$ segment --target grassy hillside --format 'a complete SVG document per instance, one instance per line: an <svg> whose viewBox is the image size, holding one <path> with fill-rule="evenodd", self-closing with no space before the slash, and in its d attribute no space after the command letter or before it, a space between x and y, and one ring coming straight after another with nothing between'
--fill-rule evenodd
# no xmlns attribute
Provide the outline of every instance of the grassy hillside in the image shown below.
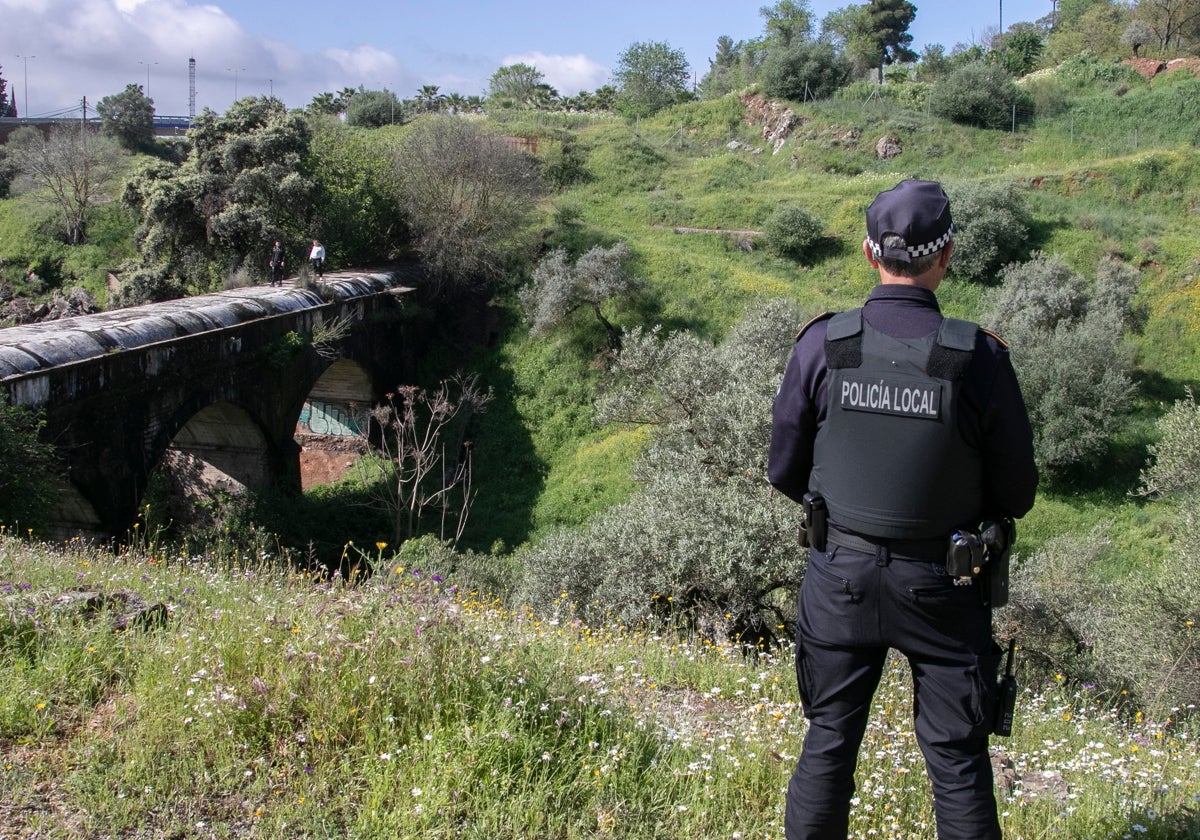
<svg viewBox="0 0 1200 840"><path fill-rule="evenodd" d="M1119 95L1117 91L1082 92L1056 114L1013 133L972 129L874 103L835 101L794 106L798 124L776 155L737 98L685 105L634 125L618 121L594 121L577 131L585 156L584 177L553 199L544 216L547 245L581 253L592 245L628 241L634 255L630 271L648 281L648 293L608 314L617 324L687 329L718 340L752 299L788 297L808 313L857 305L876 280L861 255L864 210L876 193L905 177L934 178L951 187L973 184L1011 184L1021 193L1033 218L1026 251L1059 255L1084 276L1093 277L1100 258L1114 255L1140 269L1139 300L1151 313L1145 332L1137 337L1139 399L1104 471L1045 486L1022 534L1026 552L1057 533L1141 516L1125 494L1135 486L1159 412L1200 382L1193 224L1200 197L1200 168L1189 131L1173 115L1200 84L1181 76ZM589 424L591 398L600 375L603 335L599 322L584 313L548 340L530 341L510 304L506 337L499 357L486 360L506 388L491 418L498 433L517 417L530 442L527 464L538 490L521 494L529 507L514 512L510 496L501 504L486 477L473 530L476 548L486 548L498 537L510 548L559 524L576 524L629 488L625 455L637 453L625 429L597 430ZM820 217L827 237L813 258L803 263L775 257L761 247L746 252L739 231L757 231L779 204L797 204ZM952 278L938 292L945 312L976 319L986 286ZM904 153L888 161L875 156L875 142L885 134L899 141ZM683 228L719 231L681 233Z"/></svg>

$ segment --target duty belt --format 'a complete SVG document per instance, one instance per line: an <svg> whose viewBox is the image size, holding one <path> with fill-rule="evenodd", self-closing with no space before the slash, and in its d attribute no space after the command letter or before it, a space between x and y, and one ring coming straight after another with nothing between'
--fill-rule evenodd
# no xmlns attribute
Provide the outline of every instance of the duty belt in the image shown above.
<svg viewBox="0 0 1200 840"><path fill-rule="evenodd" d="M830 526L826 536L826 543L873 555L881 547L886 548L890 556L895 557L927 561L942 562L946 559L947 539L926 539L918 540L875 538L845 532Z"/></svg>

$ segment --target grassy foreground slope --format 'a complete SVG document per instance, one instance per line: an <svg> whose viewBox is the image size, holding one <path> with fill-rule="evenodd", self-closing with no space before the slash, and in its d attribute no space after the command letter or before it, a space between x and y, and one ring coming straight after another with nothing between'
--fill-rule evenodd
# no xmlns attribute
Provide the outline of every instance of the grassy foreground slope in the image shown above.
<svg viewBox="0 0 1200 840"><path fill-rule="evenodd" d="M370 581L321 581L279 568L257 551L185 556L148 546L117 556L75 546L64 552L0 536L0 838L664 838L781 838L783 795L804 732L788 649L750 657L694 639L578 624L568 610L542 617L514 610L379 549ZM1013 737L993 743L1005 837L1192 838L1199 832L1200 750L1191 723L1118 714L1115 697L1051 680L1023 685ZM866 736L851 837L933 838L933 816L922 761L911 732L908 675L898 661L889 668ZM135 604L165 608L165 616L121 628Z"/></svg>

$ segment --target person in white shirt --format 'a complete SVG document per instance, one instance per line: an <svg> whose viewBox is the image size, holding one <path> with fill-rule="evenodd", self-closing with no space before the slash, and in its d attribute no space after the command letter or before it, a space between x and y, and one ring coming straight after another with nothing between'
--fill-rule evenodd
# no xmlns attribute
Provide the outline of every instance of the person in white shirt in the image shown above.
<svg viewBox="0 0 1200 840"><path fill-rule="evenodd" d="M314 239L312 245L309 256L309 260L313 271L319 279L323 276L323 269L325 257L325 250L323 246L319 241Z"/></svg>

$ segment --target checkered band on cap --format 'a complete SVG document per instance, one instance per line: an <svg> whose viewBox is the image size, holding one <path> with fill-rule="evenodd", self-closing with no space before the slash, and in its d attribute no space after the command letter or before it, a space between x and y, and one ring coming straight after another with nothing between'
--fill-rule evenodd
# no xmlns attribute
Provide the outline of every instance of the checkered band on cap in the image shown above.
<svg viewBox="0 0 1200 840"><path fill-rule="evenodd" d="M916 246L906 246L905 250L913 257L918 258L930 255L939 251L949 243L957 229L953 223L950 229L932 242ZM868 236L868 242L873 254L878 258L882 253L882 246Z"/></svg>

